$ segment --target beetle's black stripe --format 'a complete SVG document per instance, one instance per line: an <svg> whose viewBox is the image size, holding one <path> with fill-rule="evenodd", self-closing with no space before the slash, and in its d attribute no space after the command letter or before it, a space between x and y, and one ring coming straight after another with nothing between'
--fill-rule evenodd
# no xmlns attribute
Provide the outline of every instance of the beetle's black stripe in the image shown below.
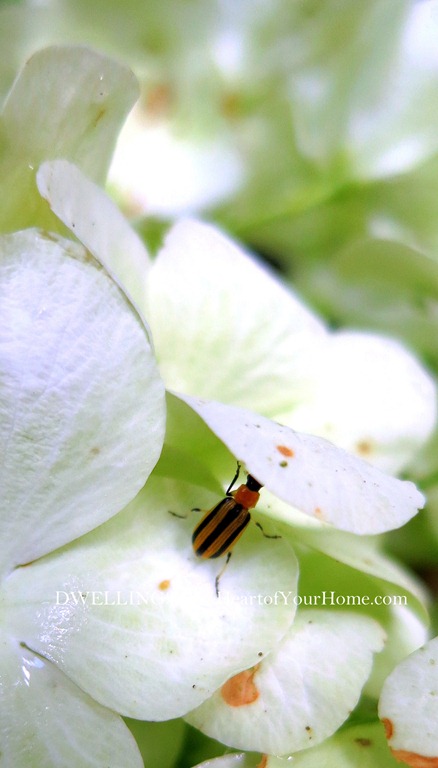
<svg viewBox="0 0 438 768"><path fill-rule="evenodd" d="M205 553L214 545L214 551L209 554L209 558L216 558L228 552L234 545L247 526L250 520L250 514L245 509L246 515L241 514L239 519L233 521L223 533L221 536L212 534L211 536L207 538L203 546Z"/></svg>
<svg viewBox="0 0 438 768"><path fill-rule="evenodd" d="M235 508L237 505L233 498L227 497L216 504L212 509L208 511L200 521L194 530L192 540L194 542L196 537L199 535L215 520L219 522L226 517L228 507Z"/></svg>
<svg viewBox="0 0 438 768"><path fill-rule="evenodd" d="M192 539L195 552L198 556L213 558L220 556L229 550L249 523L250 517L248 510L232 498L225 498L206 514L194 531Z"/></svg>

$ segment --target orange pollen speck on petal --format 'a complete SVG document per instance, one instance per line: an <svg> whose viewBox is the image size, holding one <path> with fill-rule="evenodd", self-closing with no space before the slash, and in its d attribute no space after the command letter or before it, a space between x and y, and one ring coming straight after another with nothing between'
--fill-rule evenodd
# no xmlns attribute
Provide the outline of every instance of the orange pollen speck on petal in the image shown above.
<svg viewBox="0 0 438 768"><path fill-rule="evenodd" d="M159 583L158 588L163 591L167 590L169 588L170 584L170 580L166 579Z"/></svg>
<svg viewBox="0 0 438 768"><path fill-rule="evenodd" d="M391 720L387 718L382 718L382 722L383 726L384 726L386 739L389 740L392 738L394 732L394 728L393 724Z"/></svg>
<svg viewBox="0 0 438 768"><path fill-rule="evenodd" d="M364 439L359 441L356 444L356 449L359 454L365 456L371 454L373 451L373 445L371 441L369 440Z"/></svg>
<svg viewBox="0 0 438 768"><path fill-rule="evenodd" d="M174 98L171 87L166 83L157 83L156 85L151 87L147 95L143 101L143 107L148 116L152 118L163 118L169 114Z"/></svg>
<svg viewBox="0 0 438 768"><path fill-rule="evenodd" d="M223 116L228 119L233 119L237 118L241 114L243 105L241 97L239 93L230 91L222 96L220 103L220 110Z"/></svg>
<svg viewBox="0 0 438 768"><path fill-rule="evenodd" d="M438 757L432 756L431 757L419 755L419 754L404 750L397 750L391 749L391 752L395 759L406 764L412 768L438 768Z"/></svg>
<svg viewBox="0 0 438 768"><path fill-rule="evenodd" d="M280 453L284 456L289 457L293 457L294 455L294 451L290 448L288 446L282 445L277 445L276 447L279 452Z"/></svg>
<svg viewBox="0 0 438 768"><path fill-rule="evenodd" d="M324 516L322 511L319 506L314 509L314 515L317 517L322 519Z"/></svg>
<svg viewBox="0 0 438 768"><path fill-rule="evenodd" d="M258 665L248 670L245 670L232 677L222 686L221 691L222 698L229 706L238 707L248 705L256 701L259 697L259 692L254 682L254 677L258 669Z"/></svg>

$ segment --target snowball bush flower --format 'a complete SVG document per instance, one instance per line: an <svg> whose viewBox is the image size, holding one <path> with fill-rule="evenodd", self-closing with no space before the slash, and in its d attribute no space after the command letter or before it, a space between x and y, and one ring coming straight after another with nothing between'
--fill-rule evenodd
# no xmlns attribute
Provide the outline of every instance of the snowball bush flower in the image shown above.
<svg viewBox="0 0 438 768"><path fill-rule="evenodd" d="M403 470L430 434L435 418L435 389L429 376L403 347L382 337L329 331L286 287L214 228L192 221L177 222L154 261L99 185L120 120L136 94L132 79L124 68L87 49L45 50L31 58L9 96L3 112L3 192L15 181L14 192L3 212L0 269L2 292L1 401L5 476L1 515L3 531L2 610L3 750L12 765L38 765L141 765L140 755L120 716L164 721L183 716L203 732L235 748L282 756L318 744L334 734L359 701L363 687L376 699L384 677L426 638L424 596L415 581L381 552L376 541L358 536L391 530L409 520L424 503L413 483L384 474ZM264 486L255 518L282 537L267 539L252 525L235 549L216 597L217 562L196 559L189 541L197 507L208 509L222 496L238 459ZM333 610L321 602L307 605L302 596L319 594L322 573L346 595L354 572L357 594L387 596L394 590L409 597L408 607L362 605ZM164 432L164 385L168 418Z"/></svg>
<svg viewBox="0 0 438 768"><path fill-rule="evenodd" d="M278 0L241 0L238 4L222 0L181 2L164 0L159 4L137 0L111 0L110 7L94 0L50 0L9 5L0 11L0 40L5 53L0 70L0 88L10 81L15 67L40 46L81 41L128 62L142 82L145 95L128 122L113 169L113 180L128 196L132 205L158 215L175 216L223 203L227 222L278 249L283 258L292 249L307 258L310 251L326 257L341 245L366 234L410 242L436 242L434 195L427 194L436 174L427 168L436 162L437 140L434 128L437 100L435 35L438 20L436 0L418 4L413 0L369 0L367 4L328 0L324 4ZM403 184L421 196L422 206L404 205Z"/></svg>

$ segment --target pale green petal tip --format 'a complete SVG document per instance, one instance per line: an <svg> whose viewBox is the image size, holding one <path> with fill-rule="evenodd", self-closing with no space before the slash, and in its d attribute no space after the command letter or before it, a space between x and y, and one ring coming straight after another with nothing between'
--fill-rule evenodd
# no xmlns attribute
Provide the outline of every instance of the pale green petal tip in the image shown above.
<svg viewBox="0 0 438 768"><path fill-rule="evenodd" d="M3 203L0 215L0 230L7 231L32 226L44 226L50 229L59 229L59 225L37 193L35 174L42 161L63 157L74 162L85 172L100 183L104 181L119 130L127 114L138 96L138 85L131 71L113 60L86 47L59 47L45 48L34 54L27 62L18 76L4 105L1 119L3 152L0 161L2 199Z"/></svg>
<svg viewBox="0 0 438 768"><path fill-rule="evenodd" d="M92 177L103 182L121 124L139 94L138 84L132 72L112 59L84 46L55 46L38 51L29 59L16 79L3 108L3 119L4 129L16 147L27 150L27 160L36 166L44 160L63 157L73 161Z"/></svg>

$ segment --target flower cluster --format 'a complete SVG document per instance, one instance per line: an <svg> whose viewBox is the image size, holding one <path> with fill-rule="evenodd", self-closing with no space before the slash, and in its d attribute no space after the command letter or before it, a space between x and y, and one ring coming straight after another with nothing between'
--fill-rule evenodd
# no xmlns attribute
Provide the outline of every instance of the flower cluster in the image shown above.
<svg viewBox="0 0 438 768"><path fill-rule="evenodd" d="M143 765L133 734L140 726L127 720L163 721L160 761L175 765L184 727L178 717L225 745L265 757L225 756L216 765L283 765L293 752L296 765L317 766L329 755L370 746L370 760L390 766L392 758L378 720L376 700L395 756L404 759L408 753L435 754L434 733L419 742L416 728L408 727L410 704L396 695L401 686L422 685L436 658L436 640L417 651L427 638L426 598L415 578L383 552L378 534L403 526L425 502L412 482L393 477L409 468L435 426L435 385L430 375L402 344L380 335L356 331L333 331L267 268L214 227L186 218L171 226L154 259L101 186L121 122L138 95L135 80L126 68L87 48L44 49L28 61L8 96L2 113L0 283L0 432L2 445L0 671L4 704L0 716L5 759L15 766ZM251 524L235 548L216 595L218 560L196 558L190 543L198 508L207 509L219 501L235 472L236 460L263 486L254 517L268 536ZM334 591L357 598L332 605L310 598ZM144 760L154 736L152 723L145 727ZM428 683L427 718L434 714L433 683ZM358 704L358 721L337 732ZM363 716L364 692L373 703L372 715ZM354 765L353 755L337 765Z"/></svg>

